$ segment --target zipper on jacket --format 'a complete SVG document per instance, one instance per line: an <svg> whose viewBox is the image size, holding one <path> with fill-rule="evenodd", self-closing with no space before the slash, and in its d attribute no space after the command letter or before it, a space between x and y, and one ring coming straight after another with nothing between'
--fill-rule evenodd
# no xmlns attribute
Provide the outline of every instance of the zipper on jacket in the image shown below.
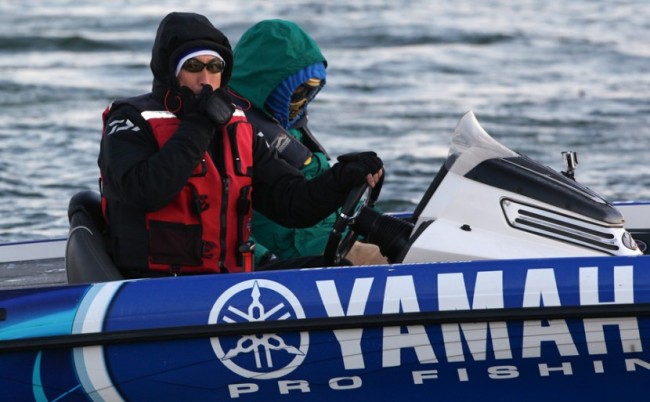
<svg viewBox="0 0 650 402"><path fill-rule="evenodd" d="M220 236L219 240L220 244L219 257L219 267L221 272L225 273L229 272L226 266L227 246L227 236L228 222L227 224L229 202L228 198L230 189L230 182L225 165L225 153L226 151L223 131L219 135L215 135L215 142L214 146L215 154L218 153L218 157L213 159L213 160L221 178L222 186L222 193L220 209ZM224 129L227 133L232 128L232 124L228 124Z"/></svg>
<svg viewBox="0 0 650 402"><path fill-rule="evenodd" d="M253 269L254 253L255 245L252 240L244 241L244 231L246 223L245 218L249 212L251 207L251 202L249 196L252 186L248 185L241 188L240 194L237 203L237 263L243 268L245 272L251 272Z"/></svg>
<svg viewBox="0 0 650 402"><path fill-rule="evenodd" d="M221 272L228 272L225 262L225 259L227 254L226 250L227 244L226 240L227 236L227 219L228 205L229 183L230 179L227 177L223 177L222 182L222 187L223 189L222 194L221 211L220 209L221 219L220 241L221 245L220 250L219 264Z"/></svg>

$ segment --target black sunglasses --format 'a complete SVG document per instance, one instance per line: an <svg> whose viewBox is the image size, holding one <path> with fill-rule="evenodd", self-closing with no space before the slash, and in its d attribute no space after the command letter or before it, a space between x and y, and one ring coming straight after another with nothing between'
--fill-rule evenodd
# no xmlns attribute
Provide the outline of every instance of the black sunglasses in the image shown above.
<svg viewBox="0 0 650 402"><path fill-rule="evenodd" d="M225 64L222 60L218 59L213 60L208 63L204 63L196 59L192 58L184 63L182 67L183 70L193 73L201 72L205 68L207 68L208 72L213 74L222 73L225 67Z"/></svg>

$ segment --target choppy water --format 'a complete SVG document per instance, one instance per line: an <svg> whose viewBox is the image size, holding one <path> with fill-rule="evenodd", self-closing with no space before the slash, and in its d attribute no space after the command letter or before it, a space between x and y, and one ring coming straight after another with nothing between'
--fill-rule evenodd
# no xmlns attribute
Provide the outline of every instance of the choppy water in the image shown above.
<svg viewBox="0 0 650 402"><path fill-rule="evenodd" d="M286 18L298 22L320 43L329 62L327 86L310 109L312 129L333 155L360 149L375 149L384 159L388 173L381 199L385 210L412 210L445 157L448 139L462 113L472 108L487 131L503 144L561 170L561 150L577 150L580 163L576 178L611 200L650 198L650 173L648 145L650 141L650 3L645 0L463 0L447 1L417 0L249 1L97 1L33 0L29 2L4 0L0 5L0 242L66 236L67 230L66 202L77 190L97 188L97 155L101 126L100 113L111 100L148 91L151 79L148 64L152 42L159 20L169 11L197 11L206 15L231 38L233 46L247 27L264 18Z"/></svg>

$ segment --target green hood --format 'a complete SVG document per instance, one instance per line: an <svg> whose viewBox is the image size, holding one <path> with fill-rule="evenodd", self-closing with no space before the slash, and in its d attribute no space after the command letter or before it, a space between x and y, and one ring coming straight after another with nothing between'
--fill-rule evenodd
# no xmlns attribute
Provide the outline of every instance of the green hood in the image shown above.
<svg viewBox="0 0 650 402"><path fill-rule="evenodd" d="M278 85L287 78L302 69L320 61L327 65L326 60L315 41L297 24L286 20L273 19L259 22L245 32L234 49L234 66L230 86L234 91L245 97L261 110L265 110L264 105L268 97Z"/></svg>

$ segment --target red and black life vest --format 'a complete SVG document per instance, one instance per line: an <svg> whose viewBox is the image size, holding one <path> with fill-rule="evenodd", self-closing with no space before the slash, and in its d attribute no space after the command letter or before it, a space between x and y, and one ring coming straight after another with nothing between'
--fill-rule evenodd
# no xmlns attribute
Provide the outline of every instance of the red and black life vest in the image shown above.
<svg viewBox="0 0 650 402"><path fill-rule="evenodd" d="M148 270L178 274L251 271L252 267L252 244L249 240L252 211L251 203L253 154L253 132L242 111L237 109L230 121L222 130L223 142L222 166L224 171L219 170L208 152L194 170L184 187L169 204L159 210L145 213L148 252ZM180 121L173 113L166 111L145 111L140 114L149 125L159 147L163 146L177 130ZM103 198L105 217L107 201ZM108 108L104 113L104 122L108 114Z"/></svg>

